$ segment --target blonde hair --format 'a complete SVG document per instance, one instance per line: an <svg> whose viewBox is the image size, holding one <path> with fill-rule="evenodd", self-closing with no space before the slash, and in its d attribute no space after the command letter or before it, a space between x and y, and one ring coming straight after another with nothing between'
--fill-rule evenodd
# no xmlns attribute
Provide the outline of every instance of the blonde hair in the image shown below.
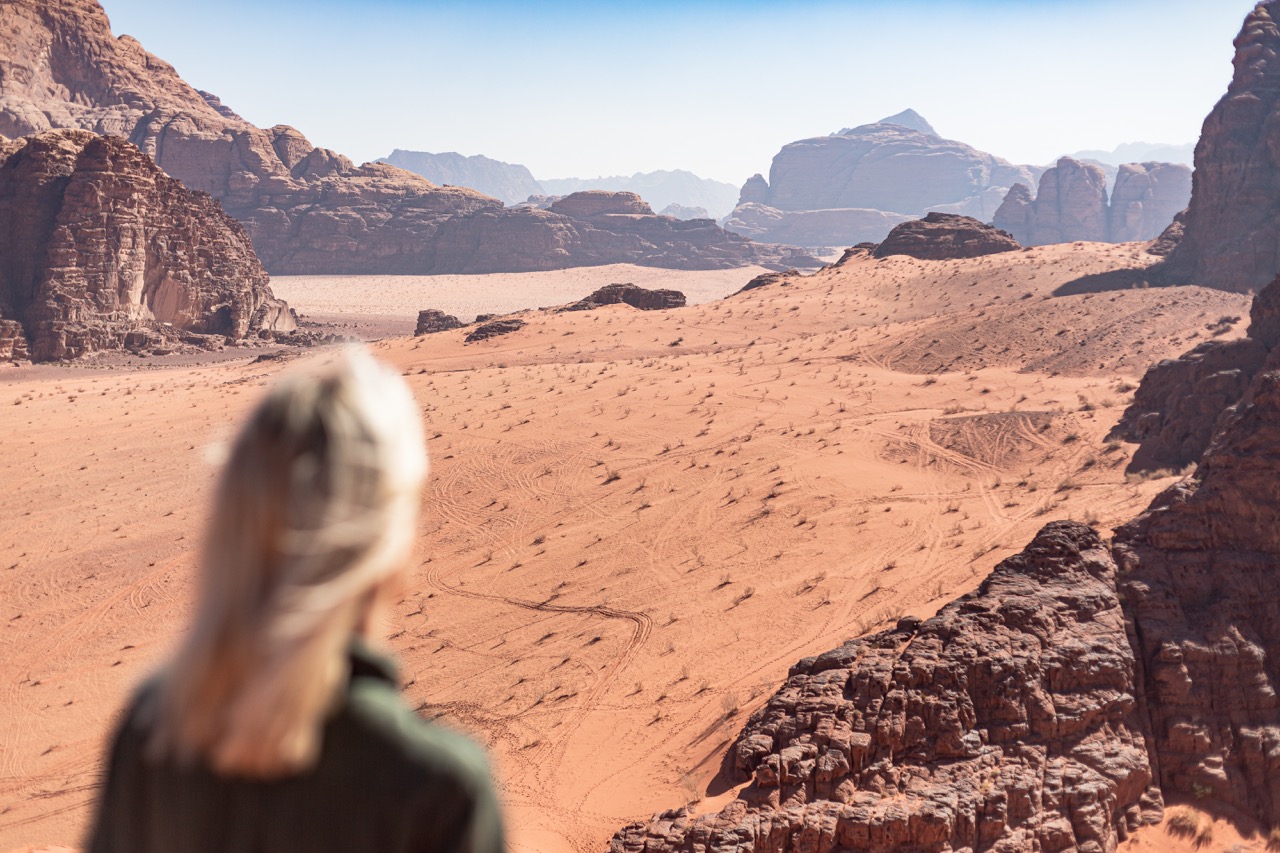
<svg viewBox="0 0 1280 853"><path fill-rule="evenodd" d="M265 778L293 774L313 766L318 757L322 727L348 677L346 647L387 580L405 569L416 530L419 491L427 466L419 412L403 379L355 348L318 371L287 376L274 386L238 435L222 474L203 556L200 599L190 635L160 677L151 707L152 733L148 749L154 759L204 763L220 774Z"/></svg>

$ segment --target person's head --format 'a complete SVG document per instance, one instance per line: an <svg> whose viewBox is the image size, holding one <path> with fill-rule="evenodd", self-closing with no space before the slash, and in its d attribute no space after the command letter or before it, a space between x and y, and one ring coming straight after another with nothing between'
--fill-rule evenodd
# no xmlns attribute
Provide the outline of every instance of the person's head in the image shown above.
<svg viewBox="0 0 1280 853"><path fill-rule="evenodd" d="M152 754L159 759L204 763L223 774L266 777L295 773L315 763L324 721L347 677L346 644L371 621L379 599L403 577L416 531L419 491L427 468L420 414L404 381L361 350L350 349L322 368L287 375L274 386L238 434L221 476L203 558L200 595L190 636L162 675L153 707Z"/></svg>

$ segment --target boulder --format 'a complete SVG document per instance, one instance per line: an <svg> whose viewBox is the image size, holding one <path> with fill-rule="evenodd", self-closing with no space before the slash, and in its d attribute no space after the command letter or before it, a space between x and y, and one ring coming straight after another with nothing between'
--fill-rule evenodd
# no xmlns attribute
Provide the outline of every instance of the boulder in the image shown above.
<svg viewBox="0 0 1280 853"><path fill-rule="evenodd" d="M419 311L414 336L430 334L461 328L465 325L455 316L446 314L438 309L426 309Z"/></svg>
<svg viewBox="0 0 1280 853"><path fill-rule="evenodd" d="M929 260L944 260L974 257L1017 250L1023 248L1009 234L970 217L945 213L931 212L921 219L904 223L895 227L872 253L879 258L895 255L904 255Z"/></svg>
<svg viewBox="0 0 1280 853"><path fill-rule="evenodd" d="M141 150L124 140L71 129L29 136L0 163L0 319L6 320L4 348L12 358L20 349L13 322L21 324L31 359L38 361L71 359L99 350L161 346L165 339L187 333L234 338L296 331L296 315L274 296L247 233L207 193L193 192L162 172Z"/></svg>

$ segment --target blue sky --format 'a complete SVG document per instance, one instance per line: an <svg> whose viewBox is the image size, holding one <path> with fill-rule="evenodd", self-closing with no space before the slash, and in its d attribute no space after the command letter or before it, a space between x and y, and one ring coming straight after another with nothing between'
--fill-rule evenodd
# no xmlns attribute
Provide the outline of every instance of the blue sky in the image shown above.
<svg viewBox="0 0 1280 853"><path fill-rule="evenodd" d="M1065 152L1135 141L1184 142L1197 138L1201 122L1230 80L1231 42L1253 0L947 0L812 2L700 0L629 2L489 2L234 0L200 4L153 0L102 0L116 33L133 35L196 86L213 92L256 125L293 124L312 141L363 162L397 148L482 154L527 165L537 177L591 176L679 168L738 184L755 171L765 172L780 145L915 108L942 134L1018 162L1043 163Z"/></svg>

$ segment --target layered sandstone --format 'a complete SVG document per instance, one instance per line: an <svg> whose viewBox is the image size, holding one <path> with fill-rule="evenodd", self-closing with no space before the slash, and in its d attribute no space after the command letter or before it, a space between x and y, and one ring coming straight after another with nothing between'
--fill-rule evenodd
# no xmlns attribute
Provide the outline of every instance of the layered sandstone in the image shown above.
<svg viewBox="0 0 1280 853"><path fill-rule="evenodd" d="M8 357L21 357L24 347L35 361L74 358L93 351L156 345L167 337L198 335L240 338L253 334L296 330L296 318L284 303L272 296L267 277L243 228L207 194L191 191L162 172L143 152L123 139L64 129L27 138L0 163L0 347Z"/></svg>
<svg viewBox="0 0 1280 853"><path fill-rule="evenodd" d="M1019 184L1012 187L993 216L993 225L1009 232L1024 246L1078 241L1131 242L1152 240L1162 233L1189 201L1191 186L1191 171L1186 165L1166 163L1125 164L1118 169L1110 202L1108 198L1106 171L1097 165L1063 157L1041 176L1037 194L1033 198L1027 185Z"/></svg>
<svg viewBox="0 0 1280 853"><path fill-rule="evenodd" d="M1090 528L1070 521L1049 524L1023 552L1001 563L976 592L955 601L930 620L904 619L895 627L795 664L782 688L746 725L730 752L731 771L749 786L723 812L693 818L680 809L622 829L610 843L613 853L672 851L719 853L827 853L831 851L1055 850L1112 851L1136 827L1157 820L1162 806L1148 754L1149 734L1136 691L1136 664L1115 585L1117 569L1106 546Z"/></svg>
<svg viewBox="0 0 1280 853"><path fill-rule="evenodd" d="M1022 248L1011 235L970 217L945 213L931 212L921 219L901 224L894 228L874 252L876 257L903 255L929 260L943 260L975 257L1017 250Z"/></svg>
<svg viewBox="0 0 1280 853"><path fill-rule="evenodd" d="M0 44L0 134L15 137L65 126L126 137L187 186L213 194L227 212L245 225L266 268L275 273L441 273L542 270L589 264L632 262L697 269L758 263L778 265L781 249L755 246L712 226L693 236L658 233L659 245L617 223L622 235L563 214L531 219L505 209L499 200L467 188L436 185L419 176L384 163L355 164L333 151L312 146L298 130L282 125L263 130L248 123L214 97L190 87L169 64L146 52L131 36L113 37L106 15L96 0L13 0L0 5L0 28L7 36Z"/></svg>
<svg viewBox="0 0 1280 853"><path fill-rule="evenodd" d="M1196 149L1192 197L1186 215L1183 238L1157 273L1160 281L1173 284L1192 283L1243 293L1265 286L1280 270L1280 167L1276 153L1280 146L1280 126L1273 117L1280 103L1280 1L1264 0L1248 15L1235 41L1234 74L1226 92L1205 119Z"/></svg>

